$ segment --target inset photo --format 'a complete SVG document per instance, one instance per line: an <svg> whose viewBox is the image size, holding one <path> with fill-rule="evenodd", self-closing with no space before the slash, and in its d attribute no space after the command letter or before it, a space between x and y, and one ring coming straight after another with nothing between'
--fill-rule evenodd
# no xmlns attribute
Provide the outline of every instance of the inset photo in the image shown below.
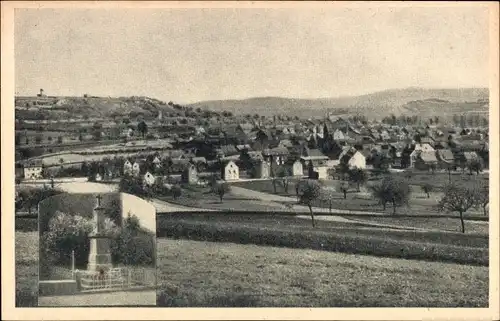
<svg viewBox="0 0 500 321"><path fill-rule="evenodd" d="M118 306L156 306L156 301L156 210L150 203L138 197L124 193L81 194L62 193L43 200L39 205L39 288L38 307Z"/></svg>

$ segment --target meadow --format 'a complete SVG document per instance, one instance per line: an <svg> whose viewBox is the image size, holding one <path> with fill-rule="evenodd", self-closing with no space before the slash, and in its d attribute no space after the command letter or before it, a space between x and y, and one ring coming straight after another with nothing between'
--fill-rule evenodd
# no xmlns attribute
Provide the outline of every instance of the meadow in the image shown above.
<svg viewBox="0 0 500 321"><path fill-rule="evenodd" d="M413 172L409 178L407 173L396 173L390 174L396 177L403 178L409 182L412 192L408 206L403 206L396 208L396 214L403 215L431 215L454 214L440 212L437 206L442 194L443 187L448 183L448 173L436 173L432 175L426 172ZM393 214L393 207L389 206L384 210L377 200L370 196L369 187L381 181L383 175L376 177L370 177L365 186L361 186L361 193L356 191L356 187L351 183L345 199L343 193L336 191L332 193L332 209L351 211L364 211L385 214ZM272 180L261 180L238 182L231 183L232 185L255 191L287 197L296 198L296 187L299 179L290 179L287 193L281 183L276 183L276 193ZM468 173L452 173L452 182L459 184L472 184L482 182L488 182L488 176L483 174L470 176ZM312 205L316 207L329 208L329 202L320 200L315 200ZM340 181L333 180L325 180L321 182L325 186L336 188ZM464 214L465 216L472 215L483 215L482 210L473 208ZM422 191L423 184L430 184L433 189L428 196Z"/></svg>
<svg viewBox="0 0 500 321"><path fill-rule="evenodd" d="M183 212L174 214L159 214L157 218L157 237L212 242L231 242L241 244L254 244L258 245L321 250L331 252L337 252L430 261L449 262L484 266L488 266L488 247L489 239L487 234L469 233L465 234L453 232L404 230L381 228L365 225L361 222L355 224L327 221L318 221L316 229L312 227L309 220L292 215L265 213L244 213L236 214L228 212L224 213L191 213Z"/></svg>
<svg viewBox="0 0 500 321"><path fill-rule="evenodd" d="M158 274L159 280L158 305L162 307L484 307L488 306L488 267L430 262L424 262L300 249L295 249L224 243L199 242L187 240L158 239Z"/></svg>

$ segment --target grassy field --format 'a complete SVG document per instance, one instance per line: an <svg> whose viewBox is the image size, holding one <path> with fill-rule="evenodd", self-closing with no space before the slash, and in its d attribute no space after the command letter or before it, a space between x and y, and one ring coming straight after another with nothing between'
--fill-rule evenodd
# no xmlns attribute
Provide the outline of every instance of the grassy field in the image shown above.
<svg viewBox="0 0 500 321"><path fill-rule="evenodd" d="M312 228L309 220L299 218L293 215L249 214L211 213L195 214L181 213L183 214L164 214L157 218L157 236L162 237L194 240L199 241L231 242L243 244L252 244L283 247L316 249L333 252L339 252L432 261L444 261L467 264L488 265L488 236L475 233L466 234L450 232L427 232L404 230L394 230L328 221L319 221L316 228Z"/></svg>
<svg viewBox="0 0 500 321"><path fill-rule="evenodd" d="M398 207L395 214L404 215L435 215L442 214L437 207L438 202L442 196L440 190L448 180L447 173L444 178L437 174L437 179L429 174L415 174L411 180L412 195L408 206ZM337 192L333 194L332 208L341 210L358 211L368 211L389 214L393 214L393 208L388 205L385 211L376 199L371 198L366 187L361 187L365 192L360 194L356 192L355 187L351 186L345 200L343 193ZM261 192L296 198L296 185L298 180L294 179L290 181L287 194L282 186L278 184L275 194L272 180L251 181L232 183L237 186ZM475 180L483 180L488 178L484 175L476 176L471 181L469 175L460 175L462 184L469 184ZM434 185L435 191L430 193L429 198L422 192L421 187L424 181ZM327 208L329 207L329 203L318 200L313 202L313 206ZM483 214L481 209L472 209L464 215L481 215ZM326 186L336 186L338 181L328 180L322 182ZM368 186L375 184L380 178L367 182ZM399 173L395 175L403 175Z"/></svg>
<svg viewBox="0 0 500 321"><path fill-rule="evenodd" d="M160 285L157 305L165 307L486 307L488 303L488 268L453 264L421 262L309 250L292 249L221 243L212 243L181 240L158 239L158 274Z"/></svg>
<svg viewBox="0 0 500 321"><path fill-rule="evenodd" d="M391 224L397 225L403 227L409 227L440 230L445 231L460 232L460 221L458 217L454 218L445 217L441 218L397 217L377 217L377 216L358 218L360 219L354 218L351 216L345 216L346 218L358 220L362 222L372 223ZM489 224L486 222L467 221L465 224L466 233L474 233L488 235L489 231Z"/></svg>
<svg viewBox="0 0 500 321"><path fill-rule="evenodd" d="M15 236L15 257L16 297L16 307L28 307L37 306L38 290L38 235L37 231L25 232L16 231Z"/></svg>
<svg viewBox="0 0 500 321"><path fill-rule="evenodd" d="M157 197L160 199L171 203L194 208L202 208L214 210L222 210L226 211L230 210L261 211L284 210L285 207L281 204L269 202L265 202L254 199L237 196L235 196L229 193L223 197L223 201L221 203L219 196L212 193L209 187L186 186L186 187L182 189L182 193L179 198L175 199L171 196L167 196Z"/></svg>

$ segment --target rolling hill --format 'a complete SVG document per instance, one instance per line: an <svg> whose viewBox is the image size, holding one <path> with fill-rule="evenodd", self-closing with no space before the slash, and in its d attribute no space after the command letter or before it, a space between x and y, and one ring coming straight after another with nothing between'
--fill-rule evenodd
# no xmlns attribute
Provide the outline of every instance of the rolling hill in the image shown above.
<svg viewBox="0 0 500 321"><path fill-rule="evenodd" d="M134 118L138 115L142 115L147 118L156 117L160 111L166 116L170 114L176 115L188 108L192 115L187 117L197 116L195 112L199 107L203 112L208 110L218 112L228 111L236 115L255 114L270 116L280 114L305 118L310 117L323 117L327 112L338 115L355 114L361 114L369 118L380 118L393 114L397 115L444 116L456 114L476 112L487 113L489 93L488 88L439 89L407 88L389 90L358 96L330 98L308 99L283 98L279 97L259 97L240 100L224 100L204 101L184 106L144 97L16 97L16 117L25 120L83 118L100 118L127 117Z"/></svg>
<svg viewBox="0 0 500 321"><path fill-rule="evenodd" d="M226 110L238 114L256 113L267 116L281 114L295 115L306 117L323 116L327 111L338 114L357 113L363 114L369 117L380 117L387 116L392 113L396 115L405 114L414 114L425 116L430 112L434 115L444 115L452 113L460 113L480 109L487 112L489 108L483 103L478 103L478 100L488 100L490 91L486 88L440 89L407 88L389 90L358 96L331 98L309 99L299 99L275 97L266 97L237 100L220 100L199 102L188 106L195 108L208 109L216 111Z"/></svg>

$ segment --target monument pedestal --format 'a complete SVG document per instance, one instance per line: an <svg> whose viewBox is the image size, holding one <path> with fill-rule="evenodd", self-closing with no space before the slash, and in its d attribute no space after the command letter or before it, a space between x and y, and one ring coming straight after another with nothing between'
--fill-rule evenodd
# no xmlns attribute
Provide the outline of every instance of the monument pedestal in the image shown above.
<svg viewBox="0 0 500 321"><path fill-rule="evenodd" d="M111 239L106 235L105 226L105 220L104 209L101 205L100 201L102 197L100 195L96 197L97 199L97 204L93 211L94 229L90 236L90 245L89 258L87 268L90 271L107 271L112 268L111 251L110 245Z"/></svg>
<svg viewBox="0 0 500 321"><path fill-rule="evenodd" d="M87 267L87 270L94 271L99 271L101 270L106 271L112 268L111 252L110 247L110 239L106 237L102 236L90 236L90 246L89 259Z"/></svg>

